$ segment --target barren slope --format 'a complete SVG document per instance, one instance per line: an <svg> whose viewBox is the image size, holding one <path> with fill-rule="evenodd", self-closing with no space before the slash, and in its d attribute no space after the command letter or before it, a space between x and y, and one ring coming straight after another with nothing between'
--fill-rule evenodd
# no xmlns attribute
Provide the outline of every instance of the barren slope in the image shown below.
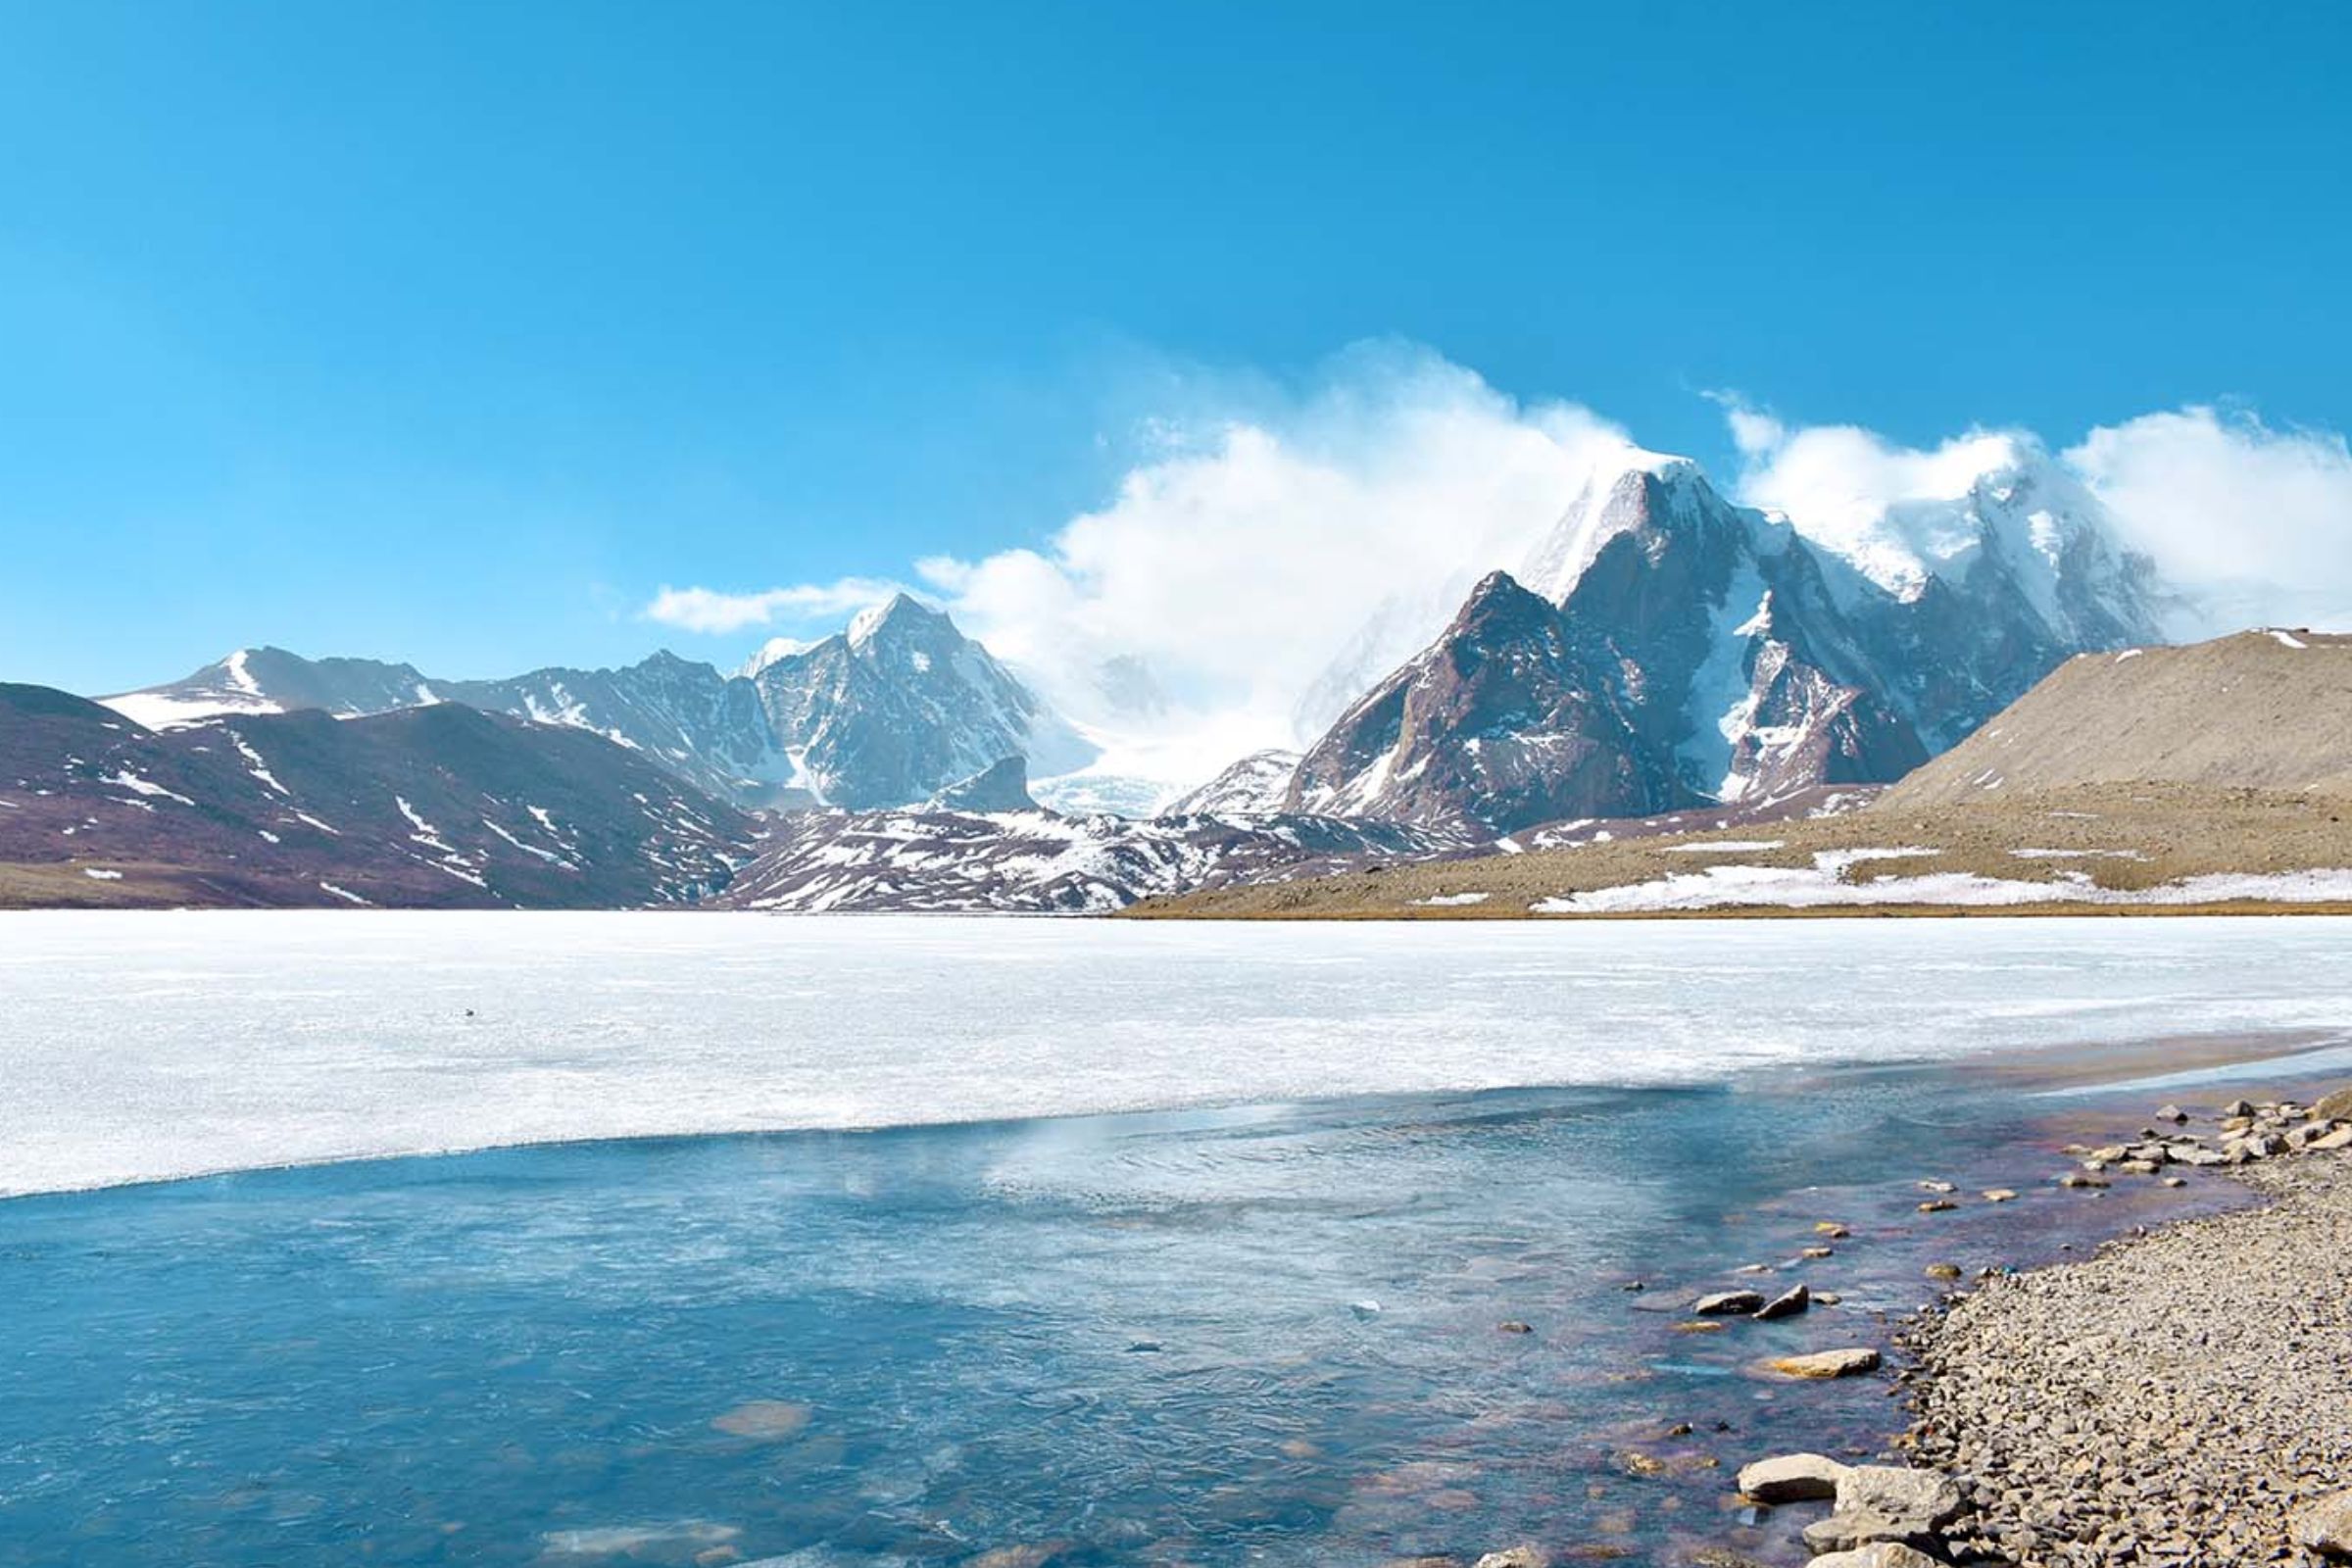
<svg viewBox="0 0 2352 1568"><path fill-rule="evenodd" d="M2259 629L2200 644L2078 656L1954 749L1908 775L1887 793L1886 809L1913 809L2082 785L2147 782L2224 788L2352 793L2352 635Z"/></svg>

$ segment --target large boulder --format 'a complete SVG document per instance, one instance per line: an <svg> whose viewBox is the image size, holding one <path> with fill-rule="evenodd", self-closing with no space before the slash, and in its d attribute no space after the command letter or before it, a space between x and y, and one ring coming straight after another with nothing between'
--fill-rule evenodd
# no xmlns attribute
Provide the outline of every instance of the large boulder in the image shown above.
<svg viewBox="0 0 2352 1568"><path fill-rule="evenodd" d="M2352 1560L2352 1490L2326 1495L2302 1506L2292 1515L2291 1532L2296 1544L2330 1560Z"/></svg>
<svg viewBox="0 0 2352 1568"><path fill-rule="evenodd" d="M1807 1545L1817 1552L1840 1551L1886 1543L1912 1544L1933 1544L1939 1529L1960 1514L1964 1500L1956 1483L1936 1471L1886 1466L1851 1466L1837 1482L1832 1516L1808 1526L1803 1534Z"/></svg>
<svg viewBox="0 0 2352 1568"><path fill-rule="evenodd" d="M1910 1545L1900 1543L1885 1542L1849 1550L1838 1551L1814 1557L1808 1568L1945 1568L1937 1559Z"/></svg>
<svg viewBox="0 0 2352 1568"><path fill-rule="evenodd" d="M1759 1502L1773 1504L1806 1500L1825 1500L1835 1496L1838 1482L1851 1467L1818 1453L1801 1452L1759 1460L1743 1467L1737 1476L1738 1491Z"/></svg>

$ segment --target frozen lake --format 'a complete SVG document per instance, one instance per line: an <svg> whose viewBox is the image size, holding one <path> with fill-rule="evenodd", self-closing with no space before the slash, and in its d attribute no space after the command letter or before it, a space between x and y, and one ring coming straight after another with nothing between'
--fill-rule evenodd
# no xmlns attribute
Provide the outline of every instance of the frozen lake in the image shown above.
<svg viewBox="0 0 2352 1568"><path fill-rule="evenodd" d="M147 914L0 916L0 1568L140 1562L744 1568L1363 1568L1540 1541L1571 1560L1685 1561L1714 1545L1777 1566L1804 1560L1796 1516L1729 1513L1726 1476L1746 1458L1793 1447L1873 1450L1899 1417L1881 1381L1775 1388L1752 1374L1758 1355L1884 1340L1886 1315L1917 1304L1927 1262L2022 1263L2135 1222L2232 1200L2223 1181L2073 1194L2047 1181L2059 1144L2136 1124L2156 1097L2219 1099L2209 1073L2340 1075L2345 924L2322 919L1256 927L658 915ZM1841 1294L1843 1304L1709 1337L1675 1331L1690 1300L1760 1263ZM2106 1043L2283 1029L2315 1051L2230 1070L2188 1048L2099 1053ZM2026 1188L2018 1201L1921 1215L1923 1179ZM1850 1228L1828 1258L1804 1254L1825 1217Z"/></svg>
<svg viewBox="0 0 2352 1568"><path fill-rule="evenodd" d="M280 1164L639 1135L906 1125L1535 1086L1627 1087L1706 1084L1760 1066L1944 1059L2008 1048L2288 1028L2338 1029L2352 1014L2351 926L2335 918L1239 925L635 913L0 913L0 1196Z"/></svg>

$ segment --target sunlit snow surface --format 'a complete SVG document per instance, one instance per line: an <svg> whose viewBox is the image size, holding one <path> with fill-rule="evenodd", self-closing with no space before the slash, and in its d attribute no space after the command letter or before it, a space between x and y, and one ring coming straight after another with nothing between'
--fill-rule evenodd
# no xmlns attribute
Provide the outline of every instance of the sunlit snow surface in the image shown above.
<svg viewBox="0 0 2352 1568"><path fill-rule="evenodd" d="M270 913L23 913L0 915L0 1194L64 1189L290 1162L631 1135L938 1122L1472 1088L1712 1082L1746 1065L1951 1056L2010 1046L2341 1023L2352 1011L2346 922L2332 918L1494 924L1161 924L912 917L813 920L715 914L406 914L352 910Z"/></svg>

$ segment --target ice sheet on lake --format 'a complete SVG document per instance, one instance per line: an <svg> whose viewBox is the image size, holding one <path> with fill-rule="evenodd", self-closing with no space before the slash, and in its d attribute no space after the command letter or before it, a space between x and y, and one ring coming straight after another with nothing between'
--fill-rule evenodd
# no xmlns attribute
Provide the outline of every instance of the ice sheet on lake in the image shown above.
<svg viewBox="0 0 2352 1568"><path fill-rule="evenodd" d="M2338 918L1854 922L1161 924L918 917L803 920L728 914L332 911L0 913L0 1195L301 1161L629 1135L879 1125L1525 1085L1696 1082L1770 1063L1949 1056L1997 1048L2266 1028L2337 1028L2352 1011L2352 972L2338 961L2352 925Z"/></svg>

